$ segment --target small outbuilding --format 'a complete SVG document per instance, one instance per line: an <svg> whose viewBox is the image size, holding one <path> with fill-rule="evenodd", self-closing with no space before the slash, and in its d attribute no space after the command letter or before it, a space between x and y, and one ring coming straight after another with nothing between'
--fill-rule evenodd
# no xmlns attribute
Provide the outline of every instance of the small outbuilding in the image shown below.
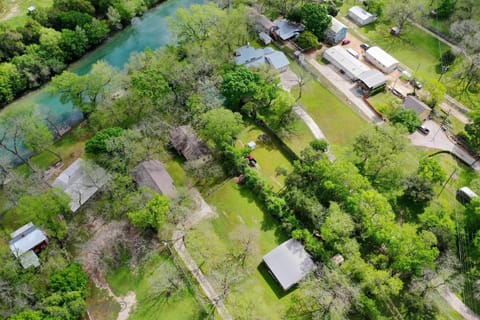
<svg viewBox="0 0 480 320"><path fill-rule="evenodd" d="M362 8L358 6L353 6L355 7L350 8L348 12L348 17L350 17L354 22L360 26L362 26L366 25L375 21L377 17L374 15L368 12Z"/></svg>
<svg viewBox="0 0 480 320"><path fill-rule="evenodd" d="M36 7L34 6L29 6L27 9L29 14L30 13L31 13L35 11L36 9Z"/></svg>
<svg viewBox="0 0 480 320"><path fill-rule="evenodd" d="M259 35L259 37L265 45L269 45L272 41L272 39L268 34L264 32L260 32Z"/></svg>
<svg viewBox="0 0 480 320"><path fill-rule="evenodd" d="M365 58L376 67L386 74L390 74L392 72L398 67L399 63L396 59L386 52L377 46L373 46L366 50L365 54Z"/></svg>
<svg viewBox="0 0 480 320"><path fill-rule="evenodd" d="M277 20L274 22L274 26L272 27L271 31L275 36L284 41L285 41L289 40L293 38L297 38L300 34L302 32L306 29L304 25L292 22L285 19L280 19L282 20Z"/></svg>
<svg viewBox="0 0 480 320"><path fill-rule="evenodd" d="M316 268L315 264L300 242L294 239L290 239L271 251L263 257L263 260L272 275L286 292L301 280L310 272Z"/></svg>
<svg viewBox="0 0 480 320"><path fill-rule="evenodd" d="M38 267L40 264L37 254L41 252L48 244L48 240L45 234L31 222L30 222L15 231L11 234L11 239L9 243L10 249L14 255L19 261L23 268Z"/></svg>
<svg viewBox="0 0 480 320"><path fill-rule="evenodd" d="M421 101L414 96L407 96L404 101L403 103L404 109L408 109L413 110L418 114L419 119L423 121L427 119L430 114L432 110L431 108Z"/></svg>
<svg viewBox="0 0 480 320"><path fill-rule="evenodd" d="M464 187L459 188L456 193L456 196L457 200L463 204L467 204L471 202L473 199L478 198L478 195L472 190L468 187L464 186Z"/></svg>
<svg viewBox="0 0 480 320"><path fill-rule="evenodd" d="M335 18L331 16L331 23L330 27L326 30L325 35L325 37L328 43L332 44L336 44L340 42L345 39L346 36L348 31L348 27Z"/></svg>
<svg viewBox="0 0 480 320"><path fill-rule="evenodd" d="M143 187L148 187L154 191L160 194L168 196L170 198L175 198L177 195L177 193L173 180L167 171L165 167L160 161L156 160L147 160L140 163L136 166L132 172L133 179L138 186Z"/></svg>
<svg viewBox="0 0 480 320"><path fill-rule="evenodd" d="M339 69L341 73L345 74L348 78L354 81L358 80L360 75L364 72L371 69L366 65L351 55L347 50L342 47L338 46L334 46L324 51L323 58Z"/></svg>
<svg viewBox="0 0 480 320"><path fill-rule="evenodd" d="M206 143L199 139L191 126L186 125L184 126L180 126L172 130L169 135L169 141L172 147L181 155L188 161L192 163L193 165L200 166L204 163L209 162L212 158L212 154Z"/></svg>
<svg viewBox="0 0 480 320"><path fill-rule="evenodd" d="M80 158L74 162L55 179L52 185L61 189L70 196L71 200L70 205L71 210L75 212L85 203L109 180L110 176L104 169L93 163L88 163Z"/></svg>
<svg viewBox="0 0 480 320"><path fill-rule="evenodd" d="M363 90L370 93L377 92L384 89L386 85L387 79L383 73L375 69L371 69L363 72L359 75L359 83Z"/></svg>

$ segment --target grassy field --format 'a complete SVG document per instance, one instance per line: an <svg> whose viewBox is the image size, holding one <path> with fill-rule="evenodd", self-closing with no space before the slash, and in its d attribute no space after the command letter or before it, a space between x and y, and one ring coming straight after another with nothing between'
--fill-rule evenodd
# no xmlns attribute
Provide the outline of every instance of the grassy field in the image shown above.
<svg viewBox="0 0 480 320"><path fill-rule="evenodd" d="M23 25L25 23L28 11L27 8L31 6L35 6L37 8L44 8L49 7L53 4L53 0L15 0L17 1L9 0L5 0L6 8L3 12L0 12L0 21L4 22L14 27Z"/></svg>
<svg viewBox="0 0 480 320"><path fill-rule="evenodd" d="M250 153L256 160L259 167L259 172L261 176L271 183L274 188L278 190L283 186L284 178L283 176L276 176L275 171L276 167L282 167L291 172L292 165L282 152L277 147L273 142L267 143L263 143L257 138L261 135L265 133L257 127L253 126L247 126L239 135L237 144L238 146L245 145L251 141L255 141L257 145L255 149Z"/></svg>
<svg viewBox="0 0 480 320"><path fill-rule="evenodd" d="M297 119L292 126L293 130L287 134L282 137L283 141L297 154L300 154L300 151L304 149L314 138L314 137L310 130L303 120Z"/></svg>
<svg viewBox="0 0 480 320"><path fill-rule="evenodd" d="M402 101L397 97L389 92L382 92L368 98L368 100L379 112L388 117L395 109L395 108L403 105Z"/></svg>
<svg viewBox="0 0 480 320"><path fill-rule="evenodd" d="M245 271L246 275L227 298L226 305L235 319L280 319L284 311L292 304L291 295L285 295L261 263L263 256L288 238L279 228L277 221L272 217L264 212L256 202L252 193L244 187L238 186L233 182L229 182L206 199L208 203L216 208L219 214L218 218L203 222L186 236L186 245L190 252L206 275L211 279L216 265L213 261L219 262L237 248L234 235L238 227L245 227L257 234L254 245L257 250L253 250L250 263L246 264Z"/></svg>
<svg viewBox="0 0 480 320"><path fill-rule="evenodd" d="M204 311L196 299L194 291L185 283L183 288L169 298L163 296L159 297L154 295L156 284L160 281L161 277L162 269L169 267L174 267L171 259L159 254L154 254L145 264L133 271L127 266L123 266L110 273L107 278L111 288L115 295L122 296L126 295L130 291L135 291L137 299L137 305L133 313L129 318L133 320L140 319L151 320L158 319L160 314L163 319L181 320L186 319L200 319Z"/></svg>

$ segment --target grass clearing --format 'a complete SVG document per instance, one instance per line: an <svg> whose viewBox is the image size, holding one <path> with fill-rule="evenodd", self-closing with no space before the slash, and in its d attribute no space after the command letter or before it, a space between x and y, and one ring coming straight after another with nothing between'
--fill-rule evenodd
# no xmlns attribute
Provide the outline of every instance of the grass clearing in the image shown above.
<svg viewBox="0 0 480 320"><path fill-rule="evenodd" d="M1 21L13 27L16 27L24 25L27 19L28 7L33 6L37 8L47 8L52 6L54 0L40 0L42 1L34 0L18 0L14 1L4 1L7 9L0 13L0 21Z"/></svg>
<svg viewBox="0 0 480 320"><path fill-rule="evenodd" d="M256 142L257 146L250 154L256 159L258 167L258 171L261 176L271 183L270 184L278 191L283 185L284 181L284 176L276 176L275 171L276 167L282 167L286 169L290 172L292 169L292 165L271 139L269 143L264 143L258 139L260 135L266 134L256 126L250 125L245 128L238 136L237 146L241 146L242 142L245 146L248 142L252 141Z"/></svg>
<svg viewBox="0 0 480 320"><path fill-rule="evenodd" d="M283 312L293 303L291 294L285 295L261 263L263 256L289 238L278 228L278 222L271 216L263 211L255 200L255 195L246 188L238 185L231 181L222 187L206 199L208 203L215 207L219 215L217 218L203 222L199 225L186 236L186 246L204 273L212 280L212 273L224 257L228 256L232 251L239 250L233 235L239 226L244 226L259 233L254 244L258 250L254 250L245 268L246 275L227 298L226 305L234 318L257 319L281 319Z"/></svg>
<svg viewBox="0 0 480 320"><path fill-rule="evenodd" d="M368 100L379 112L388 117L395 109L403 104L400 99L389 92L385 91L377 94L368 98Z"/></svg>
<svg viewBox="0 0 480 320"><path fill-rule="evenodd" d="M137 306L128 319L157 320L160 314L162 319L176 320L191 319L200 319L203 314L203 309L196 300L194 290L184 281L184 287L179 289L171 296L167 298L166 295L155 295L155 287L161 282L163 269L167 267L171 267L176 268L170 258L157 253L155 253L143 264L135 269L134 272L126 265L121 266L108 275L107 279L113 292L118 296L122 296L126 295L128 291L134 291L137 298Z"/></svg>
<svg viewBox="0 0 480 320"><path fill-rule="evenodd" d="M121 310L121 306L109 296L105 290L98 289L94 284L90 284L89 289L89 295L86 300L88 310L92 318L92 319L115 320L117 319L118 314Z"/></svg>
<svg viewBox="0 0 480 320"><path fill-rule="evenodd" d="M314 140L315 138L309 128L302 119L298 119L293 123L291 132L282 137L283 140L298 156L302 150L307 146L308 146L310 141Z"/></svg>

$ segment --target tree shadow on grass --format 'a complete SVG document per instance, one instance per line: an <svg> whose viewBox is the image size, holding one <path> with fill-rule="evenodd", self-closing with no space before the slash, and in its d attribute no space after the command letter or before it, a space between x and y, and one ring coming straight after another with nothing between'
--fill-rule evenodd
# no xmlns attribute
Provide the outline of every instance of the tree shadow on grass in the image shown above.
<svg viewBox="0 0 480 320"><path fill-rule="evenodd" d="M282 242L287 240L288 236L281 227L280 222L277 218L268 213L263 203L258 199L258 195L256 195L244 185L239 187L239 191L242 196L247 199L248 202L254 202L259 207L263 214L263 218L261 222L261 230L264 231L274 230L274 234L278 242Z"/></svg>
<svg viewBox="0 0 480 320"><path fill-rule="evenodd" d="M263 262L258 265L257 269L269 286L275 294L278 299L280 299L286 296L292 292L296 290L296 286L293 287L286 291L285 292L282 288L274 278L272 274L270 272L267 266Z"/></svg>

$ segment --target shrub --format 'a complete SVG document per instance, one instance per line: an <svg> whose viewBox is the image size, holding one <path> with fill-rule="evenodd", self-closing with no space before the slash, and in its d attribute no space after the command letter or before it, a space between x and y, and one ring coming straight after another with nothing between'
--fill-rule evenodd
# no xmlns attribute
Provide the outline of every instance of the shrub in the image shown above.
<svg viewBox="0 0 480 320"><path fill-rule="evenodd" d="M400 108L393 112L393 113L390 119L393 123L402 125L403 126L409 131L407 132L413 133L416 129L421 123L421 122L416 113L414 110Z"/></svg>
<svg viewBox="0 0 480 320"><path fill-rule="evenodd" d="M85 149L86 153L94 155L104 154L108 152L107 147L107 141L114 137L118 137L122 135L124 131L124 129L117 127L112 127L102 130L98 131L95 135L86 142Z"/></svg>
<svg viewBox="0 0 480 320"><path fill-rule="evenodd" d="M311 148L316 151L326 152L328 149L328 142L324 139L317 139L310 141L310 143L309 144Z"/></svg>
<svg viewBox="0 0 480 320"><path fill-rule="evenodd" d="M312 32L308 31L304 31L299 37L297 40L297 45L303 49L318 48L320 44L317 38Z"/></svg>

